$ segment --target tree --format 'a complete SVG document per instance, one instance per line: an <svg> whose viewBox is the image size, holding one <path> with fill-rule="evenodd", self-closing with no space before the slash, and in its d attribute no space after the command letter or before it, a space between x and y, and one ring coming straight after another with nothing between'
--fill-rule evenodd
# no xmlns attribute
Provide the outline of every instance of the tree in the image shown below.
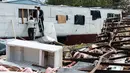
<svg viewBox="0 0 130 73"><path fill-rule="evenodd" d="M126 10L127 8L128 10L129 0L122 0L117 4L119 4L118 7Z"/></svg>
<svg viewBox="0 0 130 73"><path fill-rule="evenodd" d="M112 6L116 7L120 5L121 5L121 6L126 4L127 3L126 0L48 0L47 4L56 5L62 5L60 4L71 6L77 6L90 7L114 7Z"/></svg>

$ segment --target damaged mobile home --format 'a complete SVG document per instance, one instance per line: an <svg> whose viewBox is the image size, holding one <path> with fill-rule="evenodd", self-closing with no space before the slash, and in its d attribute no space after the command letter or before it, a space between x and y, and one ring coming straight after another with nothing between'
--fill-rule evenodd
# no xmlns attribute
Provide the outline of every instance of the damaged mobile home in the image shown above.
<svg viewBox="0 0 130 73"><path fill-rule="evenodd" d="M9 62L14 63L20 65L20 67L16 66L9 66L4 64L0 64L2 65L0 69L0 71L5 71L5 72L9 71L13 71L25 72L23 71L34 73L34 72L38 72L53 73L51 72L60 73L105 73L128 73L130 72L129 68L130 64L129 65L130 59L130 55L129 54L130 48L129 50L130 44L129 40L130 41L129 37L130 33L130 28L129 30L130 24L129 26L130 21L129 16L128 17L124 17L122 18L118 17L114 17L108 18L106 19L100 34L98 34L97 41L93 42L90 46L86 46L82 48L77 49L73 48L73 49L69 47L65 48L61 46L51 45L46 44L42 44L38 42L34 41L29 41L13 39L7 41L6 46L7 44L7 60L5 61L11 61ZM65 51L70 53L70 55L66 55ZM45 66L47 66L46 70L42 71L40 70L43 69L45 69ZM33 67L39 67L42 69L37 68L39 69ZM27 67L31 67L29 68L25 68L25 66ZM55 67L56 68L51 68L51 67ZM30 55L30 51L32 52Z"/></svg>
<svg viewBox="0 0 130 73"><path fill-rule="evenodd" d="M95 41L97 34L100 33L100 29L103 27L103 23L106 18L108 17L112 17L118 15L120 18L122 15L122 10L114 9L96 8L90 8L78 7L60 6L42 5L44 6L40 6L44 13L44 25L45 27L44 32L46 36L49 36L61 42L63 42L67 44L75 44L75 42L80 43L85 43ZM35 9L35 5L14 4L8 3L0 3L0 25L1 23L0 32L0 37L3 38L10 38L15 36L18 37L26 38L28 37L27 30L28 27L27 22L29 20L29 16ZM39 29L37 25L35 33L36 35L34 36L38 37L42 34L39 33ZM115 14L117 15L112 15ZM75 40L76 39L78 40Z"/></svg>

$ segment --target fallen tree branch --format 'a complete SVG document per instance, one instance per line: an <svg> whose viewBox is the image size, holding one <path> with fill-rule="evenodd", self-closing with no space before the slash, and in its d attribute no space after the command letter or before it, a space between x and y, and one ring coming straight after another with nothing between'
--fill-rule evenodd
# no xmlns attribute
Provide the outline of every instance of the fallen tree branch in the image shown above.
<svg viewBox="0 0 130 73"><path fill-rule="evenodd" d="M114 51L112 50L102 55L99 60L98 63L94 69L90 72L88 73L95 73L95 72L98 68L100 66L100 62L101 63L103 58L108 55L112 53L114 53Z"/></svg>

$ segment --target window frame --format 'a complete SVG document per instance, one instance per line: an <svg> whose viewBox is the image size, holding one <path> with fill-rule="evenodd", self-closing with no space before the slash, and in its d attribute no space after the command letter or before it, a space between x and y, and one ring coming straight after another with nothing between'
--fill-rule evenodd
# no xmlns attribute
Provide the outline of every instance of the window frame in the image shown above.
<svg viewBox="0 0 130 73"><path fill-rule="evenodd" d="M33 15L33 12L37 9L31 9L19 8L18 11L18 18L21 18L22 22L23 25L24 23L24 18L27 18L27 22L29 20L29 16L32 12Z"/></svg>
<svg viewBox="0 0 130 73"><path fill-rule="evenodd" d="M75 16L74 14L74 24L77 25L85 25L85 15L76 14ZM83 24L78 21L79 22L75 22L79 19L76 20L76 16L84 17L82 18L83 20L82 19L83 23ZM81 20L80 19L80 21L81 21Z"/></svg>

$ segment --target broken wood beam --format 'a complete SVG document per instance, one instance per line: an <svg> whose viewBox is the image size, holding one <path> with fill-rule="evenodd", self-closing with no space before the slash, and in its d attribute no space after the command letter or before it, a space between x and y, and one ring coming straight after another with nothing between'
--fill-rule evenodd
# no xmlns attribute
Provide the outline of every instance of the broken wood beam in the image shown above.
<svg viewBox="0 0 130 73"><path fill-rule="evenodd" d="M110 46L108 45L103 45L96 47L98 49L103 47L107 48L110 48ZM94 49L96 48L91 48Z"/></svg>
<svg viewBox="0 0 130 73"><path fill-rule="evenodd" d="M101 32L101 34L97 37L107 37L107 33L111 33L109 32L105 31L107 32ZM130 30L122 30L124 31L119 31L113 33L119 33L130 32Z"/></svg>
<svg viewBox="0 0 130 73"><path fill-rule="evenodd" d="M129 45L130 43L130 42L123 42L116 44L117 43L112 44L113 48L114 46L115 48L120 46L120 47L124 45Z"/></svg>
<svg viewBox="0 0 130 73"><path fill-rule="evenodd" d="M110 36L104 35L102 36L97 36L97 38L108 37ZM130 37L129 35L125 36L114 36L117 37Z"/></svg>
<svg viewBox="0 0 130 73"><path fill-rule="evenodd" d="M22 16L21 21L22 19L22 24L24 24L24 9L22 9Z"/></svg>
<svg viewBox="0 0 130 73"><path fill-rule="evenodd" d="M85 58L87 59L81 58L66 58L62 60L66 60L77 61L88 62L93 63L94 61L100 59L98 58Z"/></svg>
<svg viewBox="0 0 130 73"><path fill-rule="evenodd" d="M94 56L100 56L104 54L94 53L81 51L78 52L88 54Z"/></svg>
<svg viewBox="0 0 130 73"><path fill-rule="evenodd" d="M121 50L116 52L118 53L117 54L121 53L124 54L129 54L129 51L125 51Z"/></svg>
<svg viewBox="0 0 130 73"><path fill-rule="evenodd" d="M130 42L130 39L126 40L120 41L115 41L111 43L119 43L126 42Z"/></svg>
<svg viewBox="0 0 130 73"><path fill-rule="evenodd" d="M130 20L123 20L122 23L130 23Z"/></svg>
<svg viewBox="0 0 130 73"><path fill-rule="evenodd" d="M126 55L118 57L110 58L110 60L114 60L123 58L130 57L130 56Z"/></svg>
<svg viewBox="0 0 130 73"><path fill-rule="evenodd" d="M125 36L114 36L117 37L130 37L129 35Z"/></svg>
<svg viewBox="0 0 130 73"><path fill-rule="evenodd" d="M46 67L38 65L39 64L32 64L32 66L44 68L46 68Z"/></svg>
<svg viewBox="0 0 130 73"><path fill-rule="evenodd" d="M104 42L108 42L108 39L104 39L106 40L102 40L94 42L95 43Z"/></svg>
<svg viewBox="0 0 130 73"><path fill-rule="evenodd" d="M104 54L95 53L89 52L79 51L77 52L83 53L94 56L98 57ZM110 58L110 60L121 59L119 58L130 57L127 55L119 57ZM117 51L116 55L117 54L121 53L124 54L130 54L130 53L127 52L129 51ZM114 54L116 53L111 53ZM104 53L106 53L105 51Z"/></svg>
<svg viewBox="0 0 130 73"><path fill-rule="evenodd" d="M119 71L121 70L96 70L95 73L130 73L130 70L126 71L126 70ZM81 71L92 71L89 69L78 69Z"/></svg>
<svg viewBox="0 0 130 73"><path fill-rule="evenodd" d="M130 48L125 48L117 47L116 49L120 50L124 50L130 52Z"/></svg>
<svg viewBox="0 0 130 73"><path fill-rule="evenodd" d="M126 28L130 28L130 26L120 26L118 27L108 27L102 28L103 30L106 29L115 29Z"/></svg>
<svg viewBox="0 0 130 73"><path fill-rule="evenodd" d="M101 35L97 36L97 38L106 37L108 37L108 35Z"/></svg>
<svg viewBox="0 0 130 73"><path fill-rule="evenodd" d="M127 30L123 31L118 31L115 33L119 33L130 32L130 30Z"/></svg>
<svg viewBox="0 0 130 73"><path fill-rule="evenodd" d="M122 63L116 63L106 62L102 62L101 65L110 65L123 66L130 66L130 64Z"/></svg>
<svg viewBox="0 0 130 73"><path fill-rule="evenodd" d="M104 57L109 55L113 53L116 53L114 52L116 51L112 50L107 52L101 56L100 57L96 65L89 73L95 73L95 71L99 68L102 61Z"/></svg>
<svg viewBox="0 0 130 73"><path fill-rule="evenodd" d="M123 42L125 43L120 43L122 44L129 45L130 43L130 42Z"/></svg>
<svg viewBox="0 0 130 73"><path fill-rule="evenodd" d="M94 61L100 59L98 58L66 58L62 60L76 61L86 62L93 63ZM108 59L110 60L114 60L123 58L128 57L130 57L130 55L126 55L124 56L112 58ZM112 52L112 54L113 54L113 53ZM102 62L101 61L101 63L102 63Z"/></svg>

